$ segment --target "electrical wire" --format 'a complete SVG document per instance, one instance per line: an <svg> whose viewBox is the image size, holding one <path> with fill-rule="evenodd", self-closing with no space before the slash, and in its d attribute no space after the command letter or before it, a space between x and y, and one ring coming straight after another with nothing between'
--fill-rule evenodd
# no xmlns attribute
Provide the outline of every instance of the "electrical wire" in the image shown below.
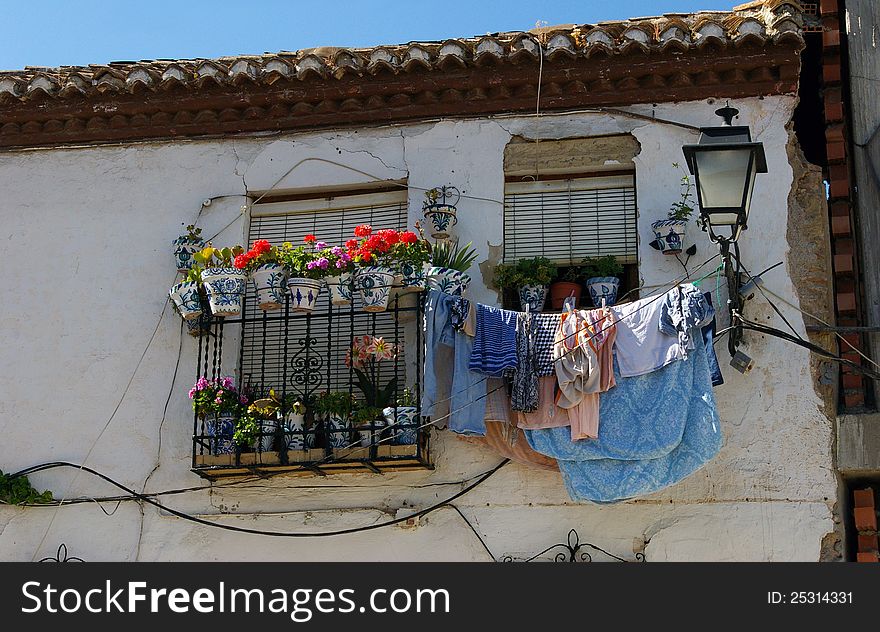
<svg viewBox="0 0 880 632"><path fill-rule="evenodd" d="M44 464L15 473L9 478L16 478L29 472L68 467L84 471L124 491L128 495L179 518L205 526L241 533L273 537L306 538L338 536L373 530L401 523L427 515L452 503L480 485L509 463L510 459L505 458L495 466L480 475L477 480L446 499L412 514L380 523L324 532L291 532L269 531L225 524L209 520L180 511L164 505L148 495L142 494L89 467L66 462L54 462Z"/></svg>

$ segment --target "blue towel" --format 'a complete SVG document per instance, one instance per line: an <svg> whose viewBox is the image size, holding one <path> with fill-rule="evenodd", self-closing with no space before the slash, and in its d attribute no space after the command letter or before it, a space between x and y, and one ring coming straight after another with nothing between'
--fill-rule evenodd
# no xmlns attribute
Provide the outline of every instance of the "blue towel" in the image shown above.
<svg viewBox="0 0 880 632"><path fill-rule="evenodd" d="M600 396L599 439L571 442L569 428L524 431L528 442L538 452L557 459L569 495L576 501L613 502L647 494L675 484L701 467L718 453L721 445L720 426L715 403L705 349L701 338L697 337L694 351L684 360L674 362L652 373L630 378L618 378L616 387ZM684 423L677 441L674 437ZM635 441L625 450L627 440Z"/></svg>
<svg viewBox="0 0 880 632"><path fill-rule="evenodd" d="M506 369L515 369L517 365L516 340L516 326L518 313L484 305L476 304L476 327L472 352L469 363L470 370L492 377L502 377Z"/></svg>

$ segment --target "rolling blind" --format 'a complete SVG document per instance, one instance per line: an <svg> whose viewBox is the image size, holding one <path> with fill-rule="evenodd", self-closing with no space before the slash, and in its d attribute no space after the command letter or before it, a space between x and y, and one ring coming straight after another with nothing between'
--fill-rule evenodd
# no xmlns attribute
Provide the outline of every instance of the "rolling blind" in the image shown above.
<svg viewBox="0 0 880 632"><path fill-rule="evenodd" d="M633 175L614 176L518 183L508 183L505 188L504 229L504 261L509 262L519 259L544 256L560 265L577 264L585 257L608 255L614 255L624 264L637 262L637 216Z"/></svg>
<svg viewBox="0 0 880 632"><path fill-rule="evenodd" d="M305 396L324 390L349 390L349 370L343 363L353 335L372 334L398 343L403 351L403 327L396 324L390 313L370 314L362 311L356 292L353 316L349 307L330 308L328 292L323 288L313 316L306 318L298 316L286 320L263 320L263 312L257 308L253 286L249 282L243 333L242 375L244 380L257 388L298 393ZM370 224L375 228L405 229L407 219L406 192L399 193L363 195L258 205L253 211L250 223L249 240L266 239L276 246L288 240L295 245L302 244L304 236L310 233L332 245L341 245L352 237L355 225ZM380 383L386 383L394 374L394 362L388 360L380 365ZM403 353L397 363L401 389L405 381ZM287 367L283 366L285 337L287 342ZM269 314L283 315L283 310Z"/></svg>

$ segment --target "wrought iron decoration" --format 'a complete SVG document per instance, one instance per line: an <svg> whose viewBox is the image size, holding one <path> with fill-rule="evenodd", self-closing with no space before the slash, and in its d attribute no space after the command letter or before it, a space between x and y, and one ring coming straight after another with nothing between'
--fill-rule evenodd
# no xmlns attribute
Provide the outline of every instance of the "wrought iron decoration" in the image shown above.
<svg viewBox="0 0 880 632"><path fill-rule="evenodd" d="M627 560L590 543L580 543L578 534L575 529L571 529L568 534L568 542L555 544L527 559L516 558L509 555L502 558L502 562L531 562L556 549L561 549L553 555L552 560L556 562L593 562L592 555L587 551L581 549L588 547L609 557L620 562L646 562L644 553L640 552L635 554L635 560Z"/></svg>

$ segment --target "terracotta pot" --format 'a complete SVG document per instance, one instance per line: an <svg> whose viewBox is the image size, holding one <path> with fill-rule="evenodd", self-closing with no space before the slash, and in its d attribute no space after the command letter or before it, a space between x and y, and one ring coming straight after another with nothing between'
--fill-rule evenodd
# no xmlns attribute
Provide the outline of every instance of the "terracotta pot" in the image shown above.
<svg viewBox="0 0 880 632"><path fill-rule="evenodd" d="M573 294L576 306L579 302L583 288L579 283L561 281L553 283L550 287L551 301L551 308L555 310L560 310L563 308L565 299Z"/></svg>

